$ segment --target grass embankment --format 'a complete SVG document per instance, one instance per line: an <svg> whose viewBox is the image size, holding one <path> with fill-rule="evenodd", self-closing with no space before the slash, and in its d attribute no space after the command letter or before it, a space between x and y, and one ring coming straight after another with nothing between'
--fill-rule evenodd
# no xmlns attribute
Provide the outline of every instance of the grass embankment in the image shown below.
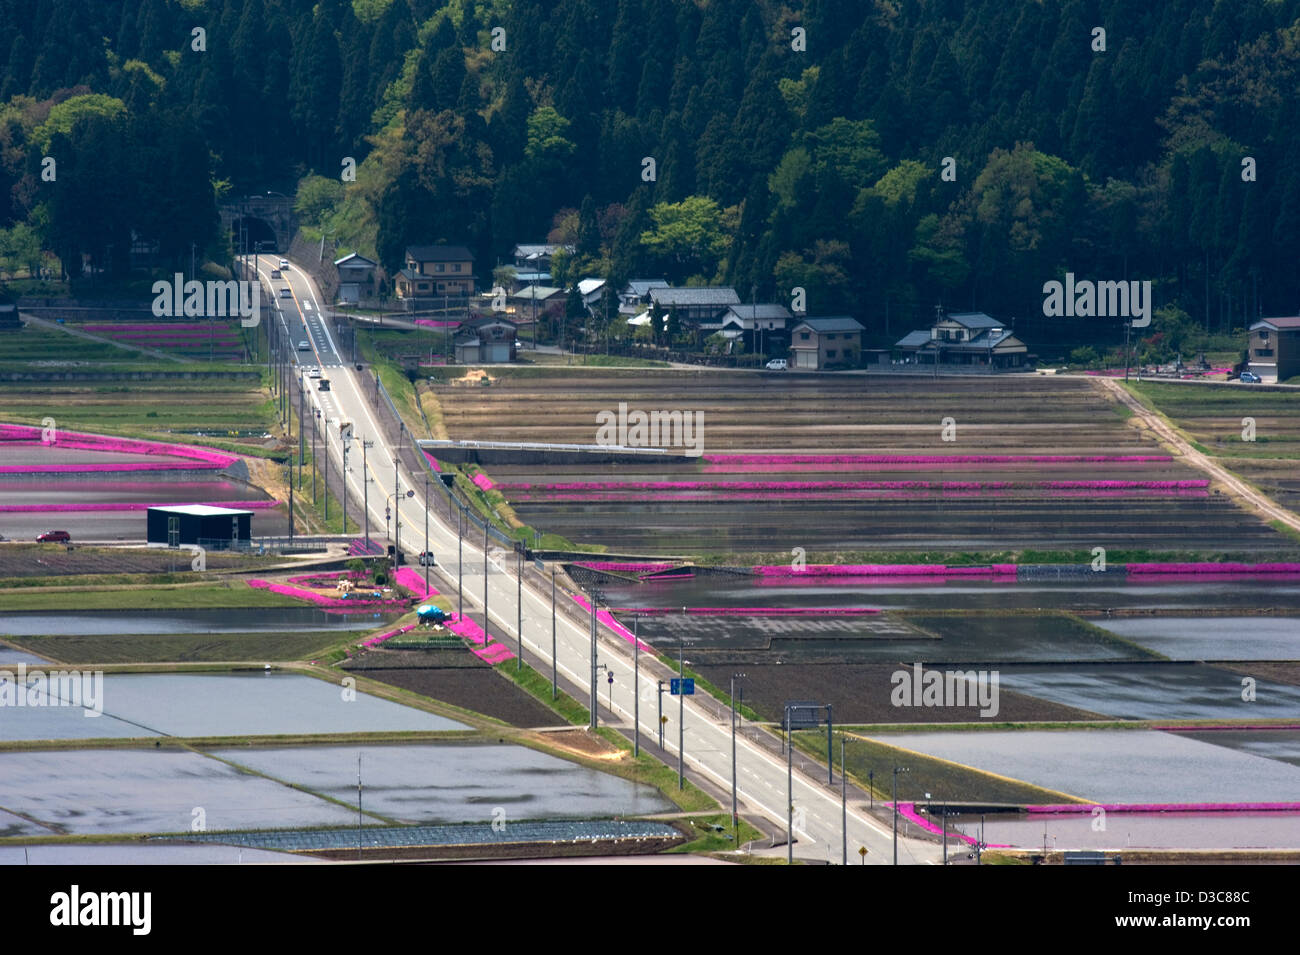
<svg viewBox="0 0 1300 955"><path fill-rule="evenodd" d="M182 634L91 634L5 637L9 643L57 662L72 665L134 663L288 661L313 658L338 644L349 635L335 631L289 632L269 632Z"/></svg>
<svg viewBox="0 0 1300 955"><path fill-rule="evenodd" d="M189 609L287 607L303 607L302 601L265 590L253 589L241 580L213 584L203 582L159 587L145 586L100 590L71 587L60 589L57 597L52 597L48 588L13 590L0 593L0 611L45 611Z"/></svg>
<svg viewBox="0 0 1300 955"><path fill-rule="evenodd" d="M846 739L845 756L849 776L865 790L870 782L876 800L892 799L893 767L906 767L908 772L899 774L898 801L924 801L924 793L930 793L933 801L996 803L1016 805L1037 804L1086 803L1086 800L942 759L925 755L848 733L836 732L832 739L832 763L840 768L840 738ZM827 736L823 730L796 731L793 735L795 746L814 759L825 760Z"/></svg>
<svg viewBox="0 0 1300 955"><path fill-rule="evenodd" d="M680 670L682 678L695 680L695 689L703 691L729 707L731 705L730 688L725 691L717 687L691 669L683 666ZM752 722L764 722L765 718L747 705L739 702L735 705L737 715ZM665 653L654 651L660 662L678 672L678 662Z"/></svg>

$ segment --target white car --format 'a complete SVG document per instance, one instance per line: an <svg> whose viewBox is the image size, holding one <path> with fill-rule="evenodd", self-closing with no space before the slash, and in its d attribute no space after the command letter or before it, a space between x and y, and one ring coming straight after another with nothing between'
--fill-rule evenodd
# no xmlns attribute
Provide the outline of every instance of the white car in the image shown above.
<svg viewBox="0 0 1300 955"><path fill-rule="evenodd" d="M282 271L288 270L290 268L290 264L287 259L281 258L279 261L279 269Z"/></svg>
<svg viewBox="0 0 1300 955"><path fill-rule="evenodd" d="M767 362L765 367L769 370L788 370L788 364L786 359L772 359Z"/></svg>

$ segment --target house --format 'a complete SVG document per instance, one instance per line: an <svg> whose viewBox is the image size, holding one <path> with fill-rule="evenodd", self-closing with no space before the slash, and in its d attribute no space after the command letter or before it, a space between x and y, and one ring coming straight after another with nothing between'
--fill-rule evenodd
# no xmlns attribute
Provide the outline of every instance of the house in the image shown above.
<svg viewBox="0 0 1300 955"><path fill-rule="evenodd" d="M850 316L830 316L804 319L791 329L790 367L811 370L818 370L842 366L852 367L857 365L860 357L862 325Z"/></svg>
<svg viewBox="0 0 1300 955"><path fill-rule="evenodd" d="M16 306L12 304L0 304L0 331L11 331L18 330L22 327Z"/></svg>
<svg viewBox="0 0 1300 955"><path fill-rule="evenodd" d="M731 305L722 318L721 333L729 339L739 338L743 335L749 338L751 345L755 351L770 350L773 344L785 341L787 326L792 317L787 307L779 304Z"/></svg>
<svg viewBox="0 0 1300 955"><path fill-rule="evenodd" d="M1249 326L1248 353L1249 369L1266 382L1281 382L1300 374L1300 316L1264 318Z"/></svg>
<svg viewBox="0 0 1300 955"><path fill-rule="evenodd" d="M897 342L895 348L903 352L906 359L920 363L981 367L990 370L1020 368L1026 364L1027 347L1002 322L982 312L962 313L946 313L937 308L935 320L930 328L912 331Z"/></svg>
<svg viewBox="0 0 1300 955"><path fill-rule="evenodd" d="M520 271L550 272L552 258L557 251L563 251L570 255L574 253L575 249L574 245L567 245L551 243L538 243L534 244L517 244L512 251L511 255L516 269Z"/></svg>
<svg viewBox="0 0 1300 955"><path fill-rule="evenodd" d="M586 278L579 281L577 287L585 306L590 309L599 304L603 295L606 283L605 279L591 278Z"/></svg>
<svg viewBox="0 0 1300 955"><path fill-rule="evenodd" d="M619 293L620 306L619 311L625 314L635 314L642 311L642 306L649 302L649 294L652 289L669 288L670 284L666 280L658 279L631 279Z"/></svg>
<svg viewBox="0 0 1300 955"><path fill-rule="evenodd" d="M734 287L665 287L649 289L651 305L658 305L665 313L676 307L679 322L684 326L695 326L706 334L720 330L722 318L729 306L741 304Z"/></svg>
<svg viewBox="0 0 1300 955"><path fill-rule="evenodd" d="M473 274L474 256L466 247L451 245L408 246L405 255L406 266L395 275L395 290L398 297L406 299L431 298L441 296L469 296L475 293L475 279Z"/></svg>
<svg viewBox="0 0 1300 955"><path fill-rule="evenodd" d="M556 316L564 314L567 296L563 289L548 286L533 285L522 288L507 298L507 309L517 323L531 323L535 317Z"/></svg>
<svg viewBox="0 0 1300 955"><path fill-rule="evenodd" d="M344 304L357 304L363 296L369 297L373 287L373 276L377 263L355 252L334 261L334 265L338 273L339 282L338 301Z"/></svg>
<svg viewBox="0 0 1300 955"><path fill-rule="evenodd" d="M517 328L514 322L493 316L481 316L464 323L458 328L454 340L454 350L457 363L465 364L500 363L514 361L516 357L516 340Z"/></svg>

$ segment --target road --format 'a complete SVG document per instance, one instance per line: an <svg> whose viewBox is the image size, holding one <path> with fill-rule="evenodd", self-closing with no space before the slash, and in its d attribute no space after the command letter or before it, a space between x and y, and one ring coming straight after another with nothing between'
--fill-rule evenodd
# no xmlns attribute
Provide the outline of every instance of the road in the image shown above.
<svg viewBox="0 0 1300 955"><path fill-rule="evenodd" d="M322 314L316 287L295 264L280 281L269 278L270 259L262 277L273 290L277 321L287 330L301 364L315 364L331 379L331 392L309 391L309 399L327 423L325 443L334 462L343 458L338 421L352 421L354 429L346 476L350 506L361 502L363 489L357 442L368 441L365 479L370 481L369 507L374 527L385 528L385 506L397 487L396 533L411 551L425 549L424 474L413 478L403 469L395 479L395 459L366 397L369 378L343 362ZM663 706L669 719L664 736L667 749L676 754L679 728L683 733L686 766L729 791L731 783L731 736L729 719L693 701L684 703L679 727L680 698ZM820 781L796 773L792 783L797 855L808 859L838 861L841 856L840 794ZM743 805L784 828L787 810L787 782L785 761L742 736L737 742L738 792ZM597 661L609 668L598 675L601 719L614 724L630 728L637 700L633 696L633 653L630 641L602 627ZM512 649L516 647L517 585L508 551L488 553L489 604L492 628ZM588 627L557 613L555 634L557 669L579 687L590 688L590 635ZM523 641L529 652L550 663L552 637L550 592L523 586ZM849 814L849 853L855 863L859 846L867 847L869 863L882 864L892 861L891 833L882 824L851 808ZM457 532L432 511L428 512L428 546L438 557L437 587L445 593L455 593L457 574ZM658 680L670 676L667 669L643 652L640 663L640 724L643 739L656 732ZM482 607L484 550L467 538L463 543L465 608ZM899 863L934 863L942 855L938 845L899 837ZM292 298L280 297L281 286L292 288ZM309 343L309 349L297 350L300 340Z"/></svg>

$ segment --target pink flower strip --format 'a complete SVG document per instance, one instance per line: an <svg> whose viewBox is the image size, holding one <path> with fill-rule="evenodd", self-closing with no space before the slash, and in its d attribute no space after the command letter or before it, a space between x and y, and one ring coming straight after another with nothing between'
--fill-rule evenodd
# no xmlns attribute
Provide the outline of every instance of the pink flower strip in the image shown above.
<svg viewBox="0 0 1300 955"><path fill-rule="evenodd" d="M159 507L178 507L191 505L172 502L163 503L111 502L91 502L87 503L0 505L0 513L35 512L88 512L111 511L135 511ZM280 502L275 500L232 502L223 501L213 502L190 502L210 506L214 506L235 509L268 509L276 507Z"/></svg>
<svg viewBox="0 0 1300 955"><path fill-rule="evenodd" d="M926 464L999 463L1117 463L1168 462L1172 460L1170 456L1124 455L864 455L782 454L718 454L703 454L706 463L771 464L836 463L859 464L920 463Z"/></svg>
<svg viewBox="0 0 1300 955"><path fill-rule="evenodd" d="M837 608L833 607L815 608L735 607L731 608L692 607L684 609L685 615L717 616L849 616L875 614L882 612L879 608ZM647 616L661 616L674 615L684 612L676 608L616 608L615 612L620 613Z"/></svg>
<svg viewBox="0 0 1300 955"><path fill-rule="evenodd" d="M415 628L418 625L413 623L384 633L367 639L362 641L362 645L368 647L373 647L395 636L406 633Z"/></svg>
<svg viewBox="0 0 1300 955"><path fill-rule="evenodd" d="M409 567L404 567L399 569L395 575L395 579L398 584L409 591L415 596L422 599L438 594L437 590L431 586L426 589L423 573Z"/></svg>
<svg viewBox="0 0 1300 955"><path fill-rule="evenodd" d="M1139 563L1126 565L1127 573L1131 575L1163 575L1167 574L1188 575L1211 574L1300 574L1300 563L1268 563L1254 564L1197 562L1195 563Z"/></svg>
<svg viewBox="0 0 1300 955"><path fill-rule="evenodd" d="M481 489L485 491L492 490L496 485L486 474L478 473L473 476L472 482Z"/></svg>
<svg viewBox="0 0 1300 955"><path fill-rule="evenodd" d="M397 609L405 606L405 602L400 600L367 599L369 600L331 598L303 589L283 584L275 584L259 579L251 579L246 582L251 587L257 589L265 589L278 594L309 601L319 606L342 612L372 612L376 609Z"/></svg>
<svg viewBox="0 0 1300 955"><path fill-rule="evenodd" d="M958 576L996 576L1017 575L1017 564L998 564L986 566L968 566L952 567L941 565L907 564L863 565L806 565L801 571L784 565L761 565L751 568L757 576L774 577L855 576L884 577L912 576L925 577Z"/></svg>

